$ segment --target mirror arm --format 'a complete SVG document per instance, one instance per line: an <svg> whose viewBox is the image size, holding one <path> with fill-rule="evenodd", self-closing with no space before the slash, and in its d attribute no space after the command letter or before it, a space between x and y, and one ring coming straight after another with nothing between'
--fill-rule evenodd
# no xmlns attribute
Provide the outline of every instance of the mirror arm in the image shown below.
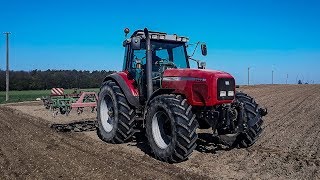
<svg viewBox="0 0 320 180"><path fill-rule="evenodd" d="M200 60L197 60L193 58L190 56L188 56L189 59L196 62L198 67L199 69L200 67Z"/></svg>
<svg viewBox="0 0 320 180"><path fill-rule="evenodd" d="M196 50L200 43L200 41L198 41L194 50L191 56L189 57L191 57L195 54Z"/></svg>

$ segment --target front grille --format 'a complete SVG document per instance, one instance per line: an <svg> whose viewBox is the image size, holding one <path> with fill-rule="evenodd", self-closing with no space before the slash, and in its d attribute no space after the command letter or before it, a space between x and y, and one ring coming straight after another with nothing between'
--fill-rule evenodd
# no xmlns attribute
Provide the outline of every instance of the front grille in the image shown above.
<svg viewBox="0 0 320 180"><path fill-rule="evenodd" d="M228 92L231 91L233 91L235 94L234 89L235 91L235 80L232 78L219 78L217 81L217 94L218 100L232 100L234 99L234 95L230 96L229 96ZM225 90L226 94L225 96L220 96L220 92Z"/></svg>

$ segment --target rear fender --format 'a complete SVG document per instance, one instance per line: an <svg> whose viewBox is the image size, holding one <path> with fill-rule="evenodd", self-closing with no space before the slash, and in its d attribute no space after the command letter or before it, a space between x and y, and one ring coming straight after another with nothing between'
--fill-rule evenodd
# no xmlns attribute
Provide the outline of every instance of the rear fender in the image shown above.
<svg viewBox="0 0 320 180"><path fill-rule="evenodd" d="M110 75L106 76L103 82L105 82L109 80L112 80L116 82L124 93L129 104L137 108L140 107L138 91L133 85L134 84L130 83L130 80L126 78L127 76L128 75L124 72L119 72L121 73L114 73Z"/></svg>

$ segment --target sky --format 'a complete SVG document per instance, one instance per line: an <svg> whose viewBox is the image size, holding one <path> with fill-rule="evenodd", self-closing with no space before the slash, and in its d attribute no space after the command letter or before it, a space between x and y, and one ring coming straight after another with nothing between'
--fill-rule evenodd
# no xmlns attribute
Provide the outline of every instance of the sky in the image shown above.
<svg viewBox="0 0 320 180"><path fill-rule="evenodd" d="M145 28L190 37L190 43L200 42L206 42L208 49L208 56L202 57L199 48L194 58L207 62L207 69L215 69L231 73L236 78L237 84L246 84L248 67L250 67L250 84L270 84L272 77L272 71L274 71L274 83L285 83L288 75L288 83L296 83L298 79L311 83L320 83L320 1L314 0L261 0L187 1L162 0L158 1L145 1L67 0L27 0L0 0L0 32L11 31L10 40L10 70L21 70L73 69L82 70L122 70L122 64L124 52L122 45L123 40L125 39L123 30L126 26L132 31ZM0 34L0 69L5 69L5 36ZM192 52L195 46L190 46L188 51Z"/></svg>

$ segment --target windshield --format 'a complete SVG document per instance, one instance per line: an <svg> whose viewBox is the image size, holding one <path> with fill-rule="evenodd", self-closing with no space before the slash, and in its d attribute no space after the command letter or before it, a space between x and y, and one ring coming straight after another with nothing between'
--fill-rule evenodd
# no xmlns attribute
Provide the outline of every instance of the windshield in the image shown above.
<svg viewBox="0 0 320 180"><path fill-rule="evenodd" d="M189 62L187 58L187 54L185 50L185 46L184 43L167 42L151 41L152 51L152 71L156 72L159 71L159 65L162 64L161 61L165 63L168 62L173 62L175 67L180 68L189 68ZM135 69L136 65L136 60L140 60L141 63L143 67L145 66L146 62L146 47L145 42L141 42L141 49L139 50L133 50L132 57L132 59L134 59L129 66L132 66L129 68L131 68Z"/></svg>
<svg viewBox="0 0 320 180"><path fill-rule="evenodd" d="M168 61L173 62L176 67L179 68L188 68L189 66L187 59L187 55L185 50L185 46L184 43L167 42L151 41L151 43L153 54L153 61L157 60Z"/></svg>

